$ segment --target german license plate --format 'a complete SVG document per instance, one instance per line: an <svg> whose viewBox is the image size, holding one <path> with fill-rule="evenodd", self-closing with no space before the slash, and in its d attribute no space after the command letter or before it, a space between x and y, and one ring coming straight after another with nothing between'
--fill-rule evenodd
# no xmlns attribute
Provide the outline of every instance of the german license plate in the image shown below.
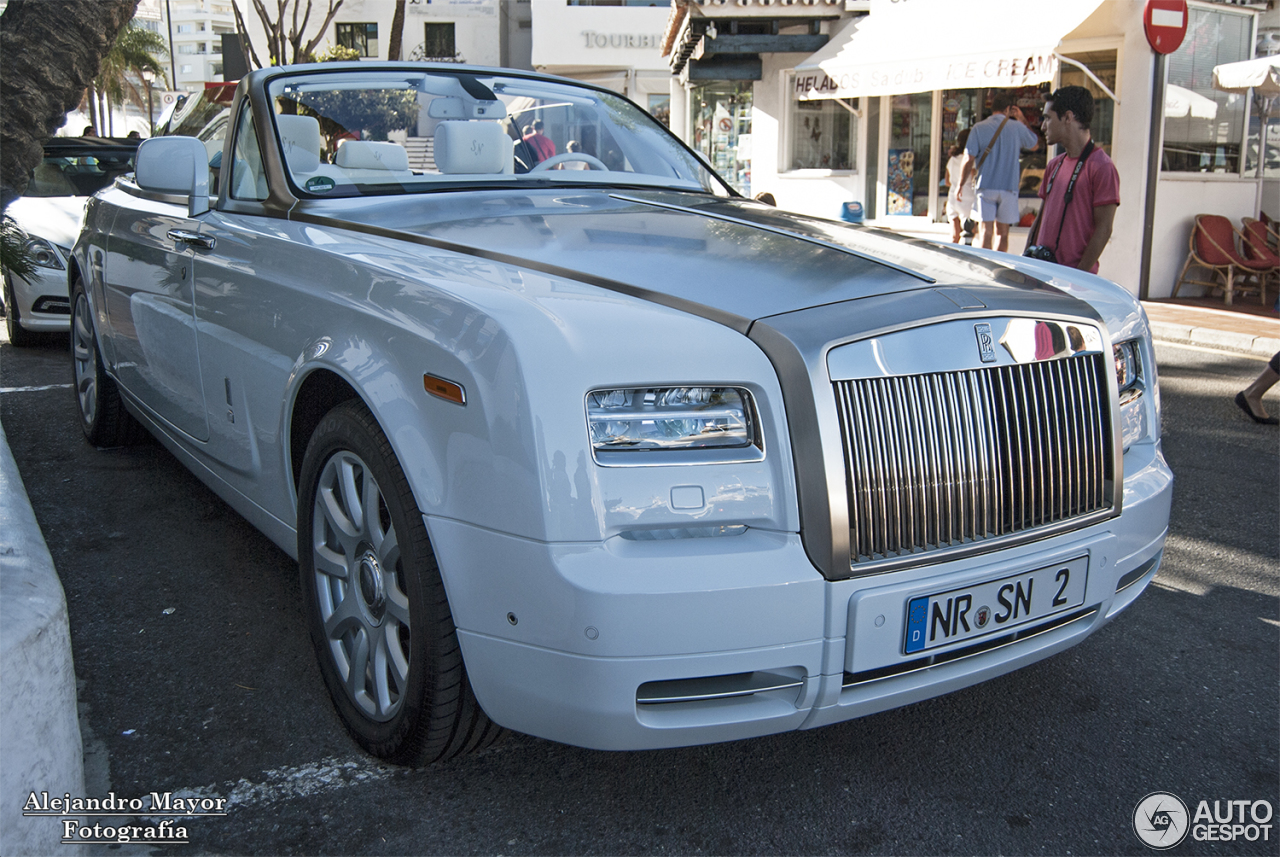
<svg viewBox="0 0 1280 857"><path fill-rule="evenodd" d="M911 654L1012 628L1081 606L1084 602L1088 557L1083 556L1021 574L960 589L910 599L908 603L904 653Z"/></svg>

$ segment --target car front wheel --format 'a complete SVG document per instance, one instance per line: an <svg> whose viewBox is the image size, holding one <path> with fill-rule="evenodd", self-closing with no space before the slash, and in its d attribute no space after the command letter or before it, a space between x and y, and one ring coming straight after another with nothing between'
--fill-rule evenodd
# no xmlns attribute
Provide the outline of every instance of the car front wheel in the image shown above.
<svg viewBox="0 0 1280 857"><path fill-rule="evenodd" d="M399 764L424 765L489 745L503 732L481 710L468 682L444 588L423 520L395 455L373 416L361 403L353 399L334 408L321 421L309 443L302 465L299 497L298 548L301 584L312 640L325 681L337 711L356 741L371 754Z"/></svg>
<svg viewBox="0 0 1280 857"><path fill-rule="evenodd" d="M72 286L72 312L70 346L73 363L74 383L82 429L86 438L95 446L102 447L124 446L137 442L143 435L142 426L127 412L115 383L105 372L94 330L92 313L82 281L77 279Z"/></svg>

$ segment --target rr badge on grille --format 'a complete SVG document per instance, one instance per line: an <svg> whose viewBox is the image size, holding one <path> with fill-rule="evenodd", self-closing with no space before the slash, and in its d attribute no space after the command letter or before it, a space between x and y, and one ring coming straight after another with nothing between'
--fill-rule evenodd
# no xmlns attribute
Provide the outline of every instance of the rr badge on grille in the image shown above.
<svg viewBox="0 0 1280 857"><path fill-rule="evenodd" d="M975 324L975 332L977 339L981 362L984 363L991 363L996 361L996 355L994 347L994 341L990 324L984 323Z"/></svg>

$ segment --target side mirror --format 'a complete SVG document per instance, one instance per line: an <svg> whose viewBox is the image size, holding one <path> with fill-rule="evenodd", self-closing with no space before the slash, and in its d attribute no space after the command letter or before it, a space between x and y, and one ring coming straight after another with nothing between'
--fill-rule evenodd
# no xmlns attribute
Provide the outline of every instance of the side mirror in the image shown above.
<svg viewBox="0 0 1280 857"><path fill-rule="evenodd" d="M135 176L138 186L144 190L161 193L181 195L188 198L189 216L194 217L209 211L209 163L205 145L195 137L177 136L165 136L147 139L138 147Z"/></svg>

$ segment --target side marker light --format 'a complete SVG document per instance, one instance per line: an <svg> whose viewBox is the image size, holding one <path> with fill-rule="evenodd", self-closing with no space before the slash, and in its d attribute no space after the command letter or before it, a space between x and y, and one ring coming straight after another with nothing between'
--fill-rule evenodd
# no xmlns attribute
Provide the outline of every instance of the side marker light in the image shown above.
<svg viewBox="0 0 1280 857"><path fill-rule="evenodd" d="M465 390L462 386L454 382L429 374L424 374L424 388L427 393L450 402L465 406L466 402Z"/></svg>

